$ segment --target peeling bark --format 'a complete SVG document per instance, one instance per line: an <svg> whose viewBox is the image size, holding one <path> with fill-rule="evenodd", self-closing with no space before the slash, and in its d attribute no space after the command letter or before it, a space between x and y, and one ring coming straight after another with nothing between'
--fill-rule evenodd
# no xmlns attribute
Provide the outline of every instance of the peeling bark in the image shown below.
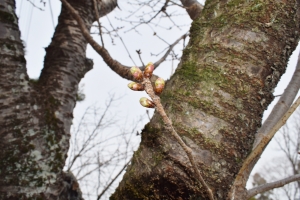
<svg viewBox="0 0 300 200"><path fill-rule="evenodd" d="M213 191L215 199L223 200L227 198L234 180L246 157L251 151L256 131L260 126L263 112L273 99L272 90L277 84L287 65L288 58L296 47L299 36L299 16L297 16L298 8L295 1L291 0L283 1L273 1L269 0L259 1L228 1L208 0L200 16L193 23L191 29L191 38L189 44L184 51L182 59L175 73L168 82L161 98L165 109L171 119L176 130L181 136L187 145L192 148L198 166L203 177ZM139 148L135 153L132 162L119 186L110 199L114 200L119 199L208 199L203 186L198 185L192 174L192 168L185 153L179 145L166 130L160 117L156 112L150 123L146 125L142 133L142 141ZM245 187L235 187L235 192L241 194L239 199L245 199Z"/></svg>

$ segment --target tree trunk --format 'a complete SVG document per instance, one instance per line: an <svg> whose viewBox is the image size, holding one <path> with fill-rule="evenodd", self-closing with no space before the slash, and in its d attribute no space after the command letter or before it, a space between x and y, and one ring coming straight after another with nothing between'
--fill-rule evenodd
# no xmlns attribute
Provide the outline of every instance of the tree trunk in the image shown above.
<svg viewBox="0 0 300 200"><path fill-rule="evenodd" d="M70 128L73 117L72 113L75 105L79 80L93 67L93 62L85 57L87 43L77 26L77 22L72 18L67 9L63 7L51 44L46 49L46 54L43 69L39 80L30 80L26 71L26 61L24 57L23 44L20 38L20 32L18 26L18 20L15 14L15 0L0 0L0 67L0 134L1 138L0 145L0 199L82 199L78 184L73 174L62 172L69 148ZM89 29L95 19L93 1L77 0L68 0L79 13ZM116 7L116 1L100 2L98 6L102 10L100 17L106 14Z"/></svg>
<svg viewBox="0 0 300 200"><path fill-rule="evenodd" d="M288 59L295 48L299 37L299 12L297 2L293 0L276 1L272 0L257 0L253 1L237 0L207 0L201 15L192 24L190 41L183 53L182 59L175 73L167 83L166 87L161 97L165 110L171 119L176 130L187 144L193 149L197 164L206 182L213 191L215 199L222 200L226 199L232 184L244 160L251 150L256 131L260 127L263 113L273 98L272 91L286 68ZM185 152L165 129L161 118L156 112L148 125L146 125L142 133L142 141L139 148L135 153L130 166L115 193L111 196L111 200L122 199L132 200L137 199L208 199L208 195L203 186L198 184L193 175L193 170ZM243 193L246 188L242 187L237 192Z"/></svg>

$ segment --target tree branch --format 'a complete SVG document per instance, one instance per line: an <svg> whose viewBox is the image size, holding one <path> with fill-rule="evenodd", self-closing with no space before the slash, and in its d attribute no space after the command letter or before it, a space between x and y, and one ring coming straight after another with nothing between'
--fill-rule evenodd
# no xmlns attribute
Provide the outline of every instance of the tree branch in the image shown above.
<svg viewBox="0 0 300 200"><path fill-rule="evenodd" d="M254 142L253 149L254 150L261 141L263 138L272 128L287 111L288 109L292 104L300 88L300 51L298 57L298 62L294 73L290 82L284 92L281 96L277 103L272 110L272 111L268 117L265 121L260 129L259 129Z"/></svg>
<svg viewBox="0 0 300 200"><path fill-rule="evenodd" d="M196 0L181 0L181 2L184 7L188 13L191 19L194 20L199 16L203 9L203 5L201 4Z"/></svg>
<svg viewBox="0 0 300 200"><path fill-rule="evenodd" d="M287 178L277 181L269 183L264 184L252 189L248 190L247 193L247 199L249 199L257 194L265 192L271 190L275 188L281 187L285 185L295 181L299 181L300 179L300 174L296 174L296 175L291 176Z"/></svg>
<svg viewBox="0 0 300 200"><path fill-rule="evenodd" d="M99 200L110 187L113 183L122 173L127 167L131 161L131 159L130 159L119 172L110 182L103 190L99 195L98 194L97 200Z"/></svg>
<svg viewBox="0 0 300 200"><path fill-rule="evenodd" d="M261 141L256 147L250 154L244 162L243 164L232 187L232 191L234 191L236 186L237 187L245 184L248 177L250 173L254 166L255 161L256 162L268 143L273 137L278 130L285 124L287 120L292 114L300 104L300 96L296 101L285 114L273 127L262 139Z"/></svg>
<svg viewBox="0 0 300 200"><path fill-rule="evenodd" d="M90 31L86 28L85 24L74 8L65 0L61 0L64 6L68 7L67 8L70 12L77 22L79 27L81 30L83 35L87 41L92 47L103 59L106 64L115 72L123 78L130 80L134 80L130 72L130 67L128 66L123 65L116 60L114 60L106 49L98 44L92 37L89 32ZM170 52L176 44L182 39L186 37L187 36L181 36L181 39L180 38L173 43L169 48L169 50L165 53L161 59L154 63L156 69L163 61L164 61ZM143 69L142 67L139 68Z"/></svg>
<svg viewBox="0 0 300 200"><path fill-rule="evenodd" d="M244 186L255 164L258 160L263 151L270 140L274 135L278 129L285 123L283 115L288 114L289 110L288 110L292 104L300 88L300 52L298 58L298 62L294 73L290 82L282 95L273 109L269 116L258 131L256 136L251 154L248 156L239 172L236 180L233 187L243 184ZM279 126L280 123L280 127Z"/></svg>
<svg viewBox="0 0 300 200"><path fill-rule="evenodd" d="M102 30L101 25L99 19L100 18L99 13L97 8L97 4L96 0L93 0L95 13L97 24L98 22L99 33L103 48L104 48L104 41L102 35Z"/></svg>

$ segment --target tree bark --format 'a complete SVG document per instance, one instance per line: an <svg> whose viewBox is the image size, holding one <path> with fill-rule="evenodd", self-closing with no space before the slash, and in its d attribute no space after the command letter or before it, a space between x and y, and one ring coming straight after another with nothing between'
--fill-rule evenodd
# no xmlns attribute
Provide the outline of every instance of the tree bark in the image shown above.
<svg viewBox="0 0 300 200"><path fill-rule="evenodd" d="M231 1L207 0L204 9L198 18L192 23L190 41L183 53L182 59L175 73L167 83L166 87L161 97L165 110L173 122L173 126L187 144L192 149L202 176L213 191L215 199L223 200L227 198L232 185L243 162L251 150L256 131L260 127L262 114L273 99L272 90L277 84L287 65L288 58L296 47L299 36L299 7L294 0L277 1L269 0L245 1L241 0ZM119 199L208 199L207 194L202 185L198 185L192 174L193 170L184 151L166 130L160 116L156 112L148 125L146 125L142 133L142 141L139 148L133 156L132 162L117 189L110 199L114 200ZM240 193L239 199L246 199L245 187L236 188L235 193Z"/></svg>
<svg viewBox="0 0 300 200"><path fill-rule="evenodd" d="M0 73L0 134L1 138L0 145L0 191L0 199L82 199L78 184L71 172L62 172L69 148L70 128L73 117L72 113L75 105L79 81L93 66L92 60L86 58L86 49L87 43L75 21L63 6L51 44L46 49L46 53L43 69L39 80L30 80L26 71L26 61L24 57L24 47L20 38L20 32L18 26L18 20L15 14L15 0L0 0ZM92 1L78 0L68 0L79 13L89 29L95 20ZM98 5L100 16L103 16L116 7L116 1L100 1Z"/></svg>

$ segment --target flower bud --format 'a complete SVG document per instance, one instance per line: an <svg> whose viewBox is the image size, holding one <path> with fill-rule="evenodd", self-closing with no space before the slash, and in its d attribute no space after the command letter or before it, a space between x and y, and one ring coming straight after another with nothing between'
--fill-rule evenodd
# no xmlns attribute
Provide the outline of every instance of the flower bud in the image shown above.
<svg viewBox="0 0 300 200"><path fill-rule="evenodd" d="M142 97L140 100L140 104L145 107L150 108L154 108L155 106L154 102L153 102L145 97Z"/></svg>
<svg viewBox="0 0 300 200"><path fill-rule="evenodd" d="M128 86L131 90L138 91L143 91L144 90L144 86L143 85L139 83L132 82L128 84Z"/></svg>
<svg viewBox="0 0 300 200"><path fill-rule="evenodd" d="M150 78L152 75L154 70L154 66L152 62L149 62L146 66L144 72L144 76L148 78Z"/></svg>
<svg viewBox="0 0 300 200"><path fill-rule="evenodd" d="M140 81L144 80L143 79L143 75L142 71L137 67L135 66L131 68L130 71L132 74L135 80Z"/></svg>
<svg viewBox="0 0 300 200"><path fill-rule="evenodd" d="M159 95L160 94L161 94L163 90L165 85L165 81L161 78L158 78L155 82L155 87L154 88L155 94Z"/></svg>

